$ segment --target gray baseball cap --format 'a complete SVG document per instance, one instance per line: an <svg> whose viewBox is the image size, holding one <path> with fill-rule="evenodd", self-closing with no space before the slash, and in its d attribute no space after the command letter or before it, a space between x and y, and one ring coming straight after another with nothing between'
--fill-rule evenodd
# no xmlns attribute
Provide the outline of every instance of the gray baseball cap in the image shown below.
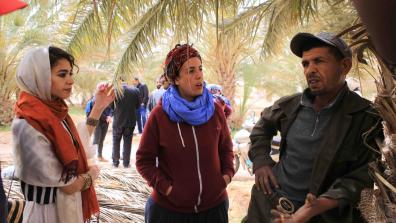
<svg viewBox="0 0 396 223"><path fill-rule="evenodd" d="M299 57L302 57L302 50L304 45L311 41L320 41L332 46L336 47L342 54L344 56L348 58L352 57L352 53L351 50L345 42L345 41L333 34L328 32L321 32L320 34L314 35L310 33L299 33L295 35L292 39L290 44L290 48L293 53Z"/></svg>

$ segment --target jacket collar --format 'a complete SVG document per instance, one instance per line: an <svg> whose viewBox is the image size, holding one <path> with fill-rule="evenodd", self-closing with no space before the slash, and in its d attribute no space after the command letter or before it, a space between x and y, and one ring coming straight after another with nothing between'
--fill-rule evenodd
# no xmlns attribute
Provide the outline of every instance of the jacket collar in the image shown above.
<svg viewBox="0 0 396 223"><path fill-rule="evenodd" d="M355 93L351 91L346 86L347 90L343 99L341 99L341 102L339 106L341 106L343 111L347 114L352 114L356 112L364 109L370 106L371 106L371 102L361 97ZM295 97L289 97L284 100L281 100L278 104L278 105L285 114L287 117L291 117L295 115L301 105L300 103L301 101L302 93L297 94L293 96Z"/></svg>

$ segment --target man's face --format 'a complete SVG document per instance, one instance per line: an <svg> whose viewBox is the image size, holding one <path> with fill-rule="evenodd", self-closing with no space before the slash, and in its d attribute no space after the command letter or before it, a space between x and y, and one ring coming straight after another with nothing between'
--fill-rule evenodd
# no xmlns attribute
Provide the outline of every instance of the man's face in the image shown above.
<svg viewBox="0 0 396 223"><path fill-rule="evenodd" d="M157 80L156 83L156 88L159 89L160 89L162 85L160 80Z"/></svg>
<svg viewBox="0 0 396 223"><path fill-rule="evenodd" d="M345 58L341 60L337 60L335 56L331 54L329 48L325 47L319 47L317 48L313 48L307 51L304 51L302 55L302 65L304 70L304 74L306 78L308 86L313 94L317 96L330 96L335 95L344 84L346 75L349 71L351 67L351 58Z"/></svg>
<svg viewBox="0 0 396 223"><path fill-rule="evenodd" d="M168 81L167 82L166 78L162 84L163 87L166 91L168 89L170 85Z"/></svg>
<svg viewBox="0 0 396 223"><path fill-rule="evenodd" d="M139 81L134 79L132 79L132 83L135 87L136 86L139 84Z"/></svg>

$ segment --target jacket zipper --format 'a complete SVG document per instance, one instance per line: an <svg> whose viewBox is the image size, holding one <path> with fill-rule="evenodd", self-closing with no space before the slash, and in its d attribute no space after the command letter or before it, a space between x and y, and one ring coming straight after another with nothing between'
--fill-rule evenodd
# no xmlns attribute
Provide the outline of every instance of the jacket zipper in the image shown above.
<svg viewBox="0 0 396 223"><path fill-rule="evenodd" d="M192 126L192 128L195 144L197 160L197 169L199 180L199 184L200 188L198 198L197 204L194 207L196 213L198 213L198 206L199 206L201 202L202 188L202 178L200 168L199 151L199 149L196 135L194 126Z"/></svg>
<svg viewBox="0 0 396 223"><path fill-rule="evenodd" d="M320 113L317 113L316 118L316 119L313 132L312 132L311 136L314 136L315 132L316 132L317 126L319 122L319 117Z"/></svg>

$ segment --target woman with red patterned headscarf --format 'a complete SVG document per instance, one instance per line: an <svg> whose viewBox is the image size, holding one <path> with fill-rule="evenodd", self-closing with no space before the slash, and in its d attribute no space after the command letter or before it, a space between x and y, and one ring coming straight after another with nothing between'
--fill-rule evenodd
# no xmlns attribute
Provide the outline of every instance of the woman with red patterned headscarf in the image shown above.
<svg viewBox="0 0 396 223"><path fill-rule="evenodd" d="M165 61L165 75L172 85L164 94L161 101L152 111L142 136L136 156L136 165L139 172L153 189L152 193L146 204L145 213L145 223L197 222L208 223L214 222L221 223L228 222L228 199L226 189L234 174L232 143L224 114L220 106L214 102L211 93L206 89L202 69L202 62L198 51L188 44L178 45L169 52Z"/></svg>

